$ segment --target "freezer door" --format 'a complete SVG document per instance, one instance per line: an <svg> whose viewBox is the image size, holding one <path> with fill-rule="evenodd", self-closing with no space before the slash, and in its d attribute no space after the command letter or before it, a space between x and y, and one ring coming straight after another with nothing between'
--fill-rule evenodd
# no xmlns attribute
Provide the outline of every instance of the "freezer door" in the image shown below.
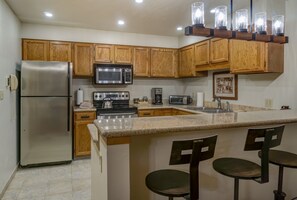
<svg viewBox="0 0 297 200"><path fill-rule="evenodd" d="M50 62L28 61L22 61L21 74L21 96L69 96L69 94L71 83L71 64L66 62Z"/></svg>
<svg viewBox="0 0 297 200"><path fill-rule="evenodd" d="M21 114L20 157L20 162L22 166L46 163L68 161L72 160L72 138L71 121L72 121L70 112L71 104L71 98L63 97L21 97Z"/></svg>

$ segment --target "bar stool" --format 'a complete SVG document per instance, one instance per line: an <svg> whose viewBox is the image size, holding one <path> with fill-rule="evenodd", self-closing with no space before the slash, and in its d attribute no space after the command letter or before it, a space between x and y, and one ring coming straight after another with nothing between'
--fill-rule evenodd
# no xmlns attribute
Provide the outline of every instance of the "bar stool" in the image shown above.
<svg viewBox="0 0 297 200"><path fill-rule="evenodd" d="M297 155L289 152L277 150L270 150L269 153L269 162L271 163L279 166L278 186L278 190L274 190L274 200L284 200L286 196L286 194L282 191L283 179L283 171L285 167L290 168L297 168ZM261 157L261 152L259 152L259 156ZM297 199L297 197L296 197L292 199Z"/></svg>
<svg viewBox="0 0 297 200"><path fill-rule="evenodd" d="M173 141L169 165L187 164L190 163L189 169L189 173L177 170L171 169L166 169L154 171L147 175L145 181L146 185L151 191L160 195L167 196L171 200L175 197L183 197L190 200L199 200L199 162L205 160L212 158L214 154L217 139L217 135L209 137L198 139L178 141ZM193 152L189 152L190 149Z"/></svg>
<svg viewBox="0 0 297 200"><path fill-rule="evenodd" d="M281 140L284 128L284 126L279 126L279 127L259 129L249 129L248 132L244 149L246 151L261 150L262 154L261 159L261 166L255 163L247 160L236 158L228 158L230 157L216 159L213 163L213 168L221 174L229 177L234 178L234 200L238 200L239 196L239 179L253 180L259 183L265 183L269 181L269 164L268 160L269 154L269 149L276 146L280 145Z"/></svg>

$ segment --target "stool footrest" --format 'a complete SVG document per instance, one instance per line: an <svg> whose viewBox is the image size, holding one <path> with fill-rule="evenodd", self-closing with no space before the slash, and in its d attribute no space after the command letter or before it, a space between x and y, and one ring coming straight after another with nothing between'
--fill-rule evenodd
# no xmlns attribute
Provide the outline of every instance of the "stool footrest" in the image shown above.
<svg viewBox="0 0 297 200"><path fill-rule="evenodd" d="M274 192L274 200L285 200L286 194L284 192L276 190L272 191Z"/></svg>

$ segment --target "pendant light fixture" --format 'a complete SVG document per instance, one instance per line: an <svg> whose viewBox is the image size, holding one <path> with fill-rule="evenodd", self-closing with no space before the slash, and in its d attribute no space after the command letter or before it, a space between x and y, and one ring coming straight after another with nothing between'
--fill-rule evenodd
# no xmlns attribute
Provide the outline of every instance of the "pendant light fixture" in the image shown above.
<svg viewBox="0 0 297 200"><path fill-rule="evenodd" d="M288 37L284 35L284 15L279 15L272 17L272 31L273 35L267 35L267 17L265 12L255 13L255 20L253 25L249 25L249 13L247 9L240 9L235 12L235 30L233 30L233 0L230 0L230 5L231 27L229 31L227 28L227 22L228 24L227 15L227 11L228 7L223 5L216 7L213 11L215 15L215 21L214 28L205 28L204 9L204 2L196 2L191 5L192 17L192 26L185 27L185 35L192 35L210 37L227 38L231 38L245 40L252 40L268 42L283 43L288 43ZM251 24L253 21L253 0L250 0L250 18ZM251 29L254 27L254 30Z"/></svg>

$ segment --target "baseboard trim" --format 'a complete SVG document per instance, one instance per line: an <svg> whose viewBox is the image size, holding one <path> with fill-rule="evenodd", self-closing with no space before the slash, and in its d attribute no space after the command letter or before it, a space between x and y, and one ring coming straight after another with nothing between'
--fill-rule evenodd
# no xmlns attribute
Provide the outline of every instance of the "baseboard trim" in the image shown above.
<svg viewBox="0 0 297 200"><path fill-rule="evenodd" d="M14 170L7 183L3 189L0 194L0 199L2 199L6 190L7 190L9 185L14 177L18 169L19 164L17 164Z"/></svg>

